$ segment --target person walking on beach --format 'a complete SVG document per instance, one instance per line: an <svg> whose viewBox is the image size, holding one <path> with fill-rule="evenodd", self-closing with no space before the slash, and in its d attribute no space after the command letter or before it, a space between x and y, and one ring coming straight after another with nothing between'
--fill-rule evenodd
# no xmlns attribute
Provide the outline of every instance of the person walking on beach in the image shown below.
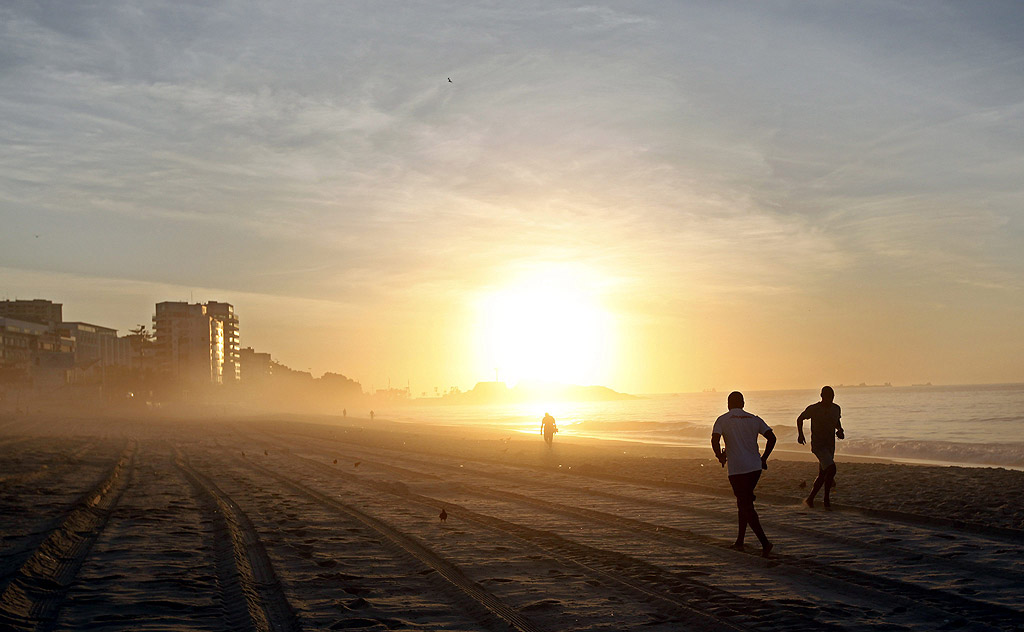
<svg viewBox="0 0 1024 632"><path fill-rule="evenodd" d="M541 432L547 445L552 447L553 440L553 436L558 430L556 426L555 420L549 413L545 412L544 418L542 419Z"/></svg>
<svg viewBox="0 0 1024 632"><path fill-rule="evenodd" d="M830 508L830 490L835 484L835 477L837 469L834 458L835 454L835 438L844 439L845 434L840 422L841 412L840 406L834 403L835 391L829 386L824 386L821 390L821 401L809 406L797 417L798 443L802 445L806 443L803 427L803 421L810 418L811 450L818 460L819 470L810 492L804 502L809 507L813 507L816 494L824 486L823 503L825 508Z"/></svg>
<svg viewBox="0 0 1024 632"><path fill-rule="evenodd" d="M737 500L738 514L738 536L731 548L742 552L748 524L762 545L762 556L767 557L774 546L765 535L754 506L754 491L763 470L768 470L767 461L777 441L772 429L759 417L743 410L745 402L742 393L735 391L728 395L728 412L718 417L714 424L711 439L712 450L723 467L728 463L728 478ZM759 453L757 436L764 435L767 441L764 453ZM720 441L724 437L727 450L721 450Z"/></svg>

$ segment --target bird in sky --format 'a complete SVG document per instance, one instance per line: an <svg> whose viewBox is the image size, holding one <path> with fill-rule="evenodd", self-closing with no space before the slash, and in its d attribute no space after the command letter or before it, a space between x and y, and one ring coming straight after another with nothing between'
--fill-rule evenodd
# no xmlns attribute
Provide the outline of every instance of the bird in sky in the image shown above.
<svg viewBox="0 0 1024 632"><path fill-rule="evenodd" d="M450 83L452 83L452 81L450 77L448 79L449 84Z"/></svg>

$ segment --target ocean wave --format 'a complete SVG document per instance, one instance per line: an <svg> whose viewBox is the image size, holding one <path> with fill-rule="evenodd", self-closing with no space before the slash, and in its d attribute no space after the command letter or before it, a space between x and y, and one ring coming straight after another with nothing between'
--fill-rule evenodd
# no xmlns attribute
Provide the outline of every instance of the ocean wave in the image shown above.
<svg viewBox="0 0 1024 632"><path fill-rule="evenodd" d="M848 440L840 448L843 453L852 455L882 457L894 459L929 461L953 464L984 465L1015 467L1024 467L1024 442L1013 442L996 444L986 443L966 443L942 441Z"/></svg>

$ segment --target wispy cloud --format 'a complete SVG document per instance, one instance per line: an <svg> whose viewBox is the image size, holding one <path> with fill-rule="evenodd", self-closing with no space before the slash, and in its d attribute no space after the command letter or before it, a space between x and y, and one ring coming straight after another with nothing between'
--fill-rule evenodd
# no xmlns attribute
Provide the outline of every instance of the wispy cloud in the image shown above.
<svg viewBox="0 0 1024 632"><path fill-rule="evenodd" d="M509 4L334 2L256 4L231 0L211 5L157 2L64 3L15 2L0 10L0 264L21 270L41 270L189 285L206 282L211 270L227 271L217 286L233 291L388 302L444 291L449 297L472 292L523 262L573 260L601 269L624 304L685 287L687 296L828 296L867 285L879 288L972 286L992 293L1019 292L1024 256L1020 254L1024 135L1016 123L1024 108L1024 50L1018 35L1024 14L1014 3L970 7L948 2L921 7L889 2L810 6L771 2L741 7L715 3Z"/></svg>

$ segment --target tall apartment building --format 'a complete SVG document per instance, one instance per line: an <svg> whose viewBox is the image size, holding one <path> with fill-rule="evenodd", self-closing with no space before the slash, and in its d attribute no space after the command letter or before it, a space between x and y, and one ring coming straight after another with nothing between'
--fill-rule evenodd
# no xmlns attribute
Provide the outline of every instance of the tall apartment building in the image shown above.
<svg viewBox="0 0 1024 632"><path fill-rule="evenodd" d="M203 304L191 304L184 302L163 302L157 304L154 318L156 368L158 372L178 379L187 384L220 384L238 379L238 321L230 304L214 302Z"/></svg>
<svg viewBox="0 0 1024 632"><path fill-rule="evenodd" d="M42 299L33 299L31 300L8 300L0 301L0 317L8 318L47 325L54 328L62 322L62 304Z"/></svg>
<svg viewBox="0 0 1024 632"><path fill-rule="evenodd" d="M209 301L206 305L207 314L221 322L223 328L224 344L223 379L224 383L236 382L240 381L241 368L238 323L238 319L231 304L213 301Z"/></svg>

